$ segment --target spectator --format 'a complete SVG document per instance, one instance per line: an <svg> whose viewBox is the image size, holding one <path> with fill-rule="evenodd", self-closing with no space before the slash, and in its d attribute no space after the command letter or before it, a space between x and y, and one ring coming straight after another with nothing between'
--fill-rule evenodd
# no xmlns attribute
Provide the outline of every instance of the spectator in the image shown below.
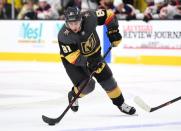
<svg viewBox="0 0 181 131"><path fill-rule="evenodd" d="M180 5L181 5L181 0L173 0L175 1L177 6Z"/></svg>
<svg viewBox="0 0 181 131"><path fill-rule="evenodd" d="M0 0L0 19L11 19L12 17L12 10L11 12L12 8L11 4L8 4L6 0ZM15 11L15 17L17 15L17 11L15 8L14 13Z"/></svg>
<svg viewBox="0 0 181 131"><path fill-rule="evenodd" d="M148 7L151 6L155 5L154 4L154 0L145 0L145 2L146 2Z"/></svg>
<svg viewBox="0 0 181 131"><path fill-rule="evenodd" d="M79 7L77 8L81 9L81 5L82 1L80 0L48 0L48 2L52 8L53 12L57 12L59 16L59 19L64 19L64 10L68 8L66 7L74 6Z"/></svg>
<svg viewBox="0 0 181 131"><path fill-rule="evenodd" d="M148 4L147 4L146 0L134 0L134 8L137 9L138 9L139 13L141 12L145 12L144 11L147 7Z"/></svg>
<svg viewBox="0 0 181 131"><path fill-rule="evenodd" d="M80 10L81 6L81 0L62 0L64 8L65 9L66 9L71 6L71 7L75 6L79 8Z"/></svg>
<svg viewBox="0 0 181 131"><path fill-rule="evenodd" d="M133 6L134 5L134 1L136 0L123 0L124 5L125 4L129 4Z"/></svg>
<svg viewBox="0 0 181 131"><path fill-rule="evenodd" d="M162 8L161 9L159 14L159 18L162 19L174 19L174 17L177 13L177 10L176 3L171 3L173 2L170 3L166 6Z"/></svg>
<svg viewBox="0 0 181 131"><path fill-rule="evenodd" d="M181 5L180 5L178 6L177 6L176 10L177 14L174 15L174 19L178 19L181 20Z"/></svg>
<svg viewBox="0 0 181 131"><path fill-rule="evenodd" d="M135 9L132 5L128 4L124 4L122 0L114 0L114 2L115 12L118 19L122 19L131 20L136 19Z"/></svg>
<svg viewBox="0 0 181 131"><path fill-rule="evenodd" d="M77 8L81 9L81 2L83 1L79 0L74 0L74 6L79 7Z"/></svg>
<svg viewBox="0 0 181 131"><path fill-rule="evenodd" d="M144 13L144 21L146 21L146 22L152 19L159 19L159 15L160 11L163 7L167 6L167 2L166 4L165 0L154 0L154 5L153 6L149 6L148 9L147 7Z"/></svg>
<svg viewBox="0 0 181 131"><path fill-rule="evenodd" d="M22 5L23 1L22 3L23 0L14 0L14 5L17 11L20 11L21 7L22 9ZM12 5L12 0L6 0L8 4Z"/></svg>
<svg viewBox="0 0 181 131"><path fill-rule="evenodd" d="M97 9L99 4L99 0L82 0L81 7L82 11L89 10L96 10Z"/></svg>
<svg viewBox="0 0 181 131"><path fill-rule="evenodd" d="M58 12L57 12L51 8L50 4L48 4L47 0L39 0L38 5L38 9L36 10L36 14L38 19L58 19L59 17Z"/></svg>
<svg viewBox="0 0 181 131"><path fill-rule="evenodd" d="M97 8L106 9L113 9L114 8L113 4L113 0L100 0L99 3L99 7Z"/></svg>
<svg viewBox="0 0 181 131"><path fill-rule="evenodd" d="M64 5L65 1L64 3L65 0L50 0L48 1L53 11L53 12L57 12L59 16L59 19L64 19L63 15L64 9ZM68 1L70 0L66 0Z"/></svg>
<svg viewBox="0 0 181 131"><path fill-rule="evenodd" d="M4 9L4 4L2 0L0 0L0 19L6 19L7 17L6 13Z"/></svg>
<svg viewBox="0 0 181 131"><path fill-rule="evenodd" d="M31 19L32 20L37 19L36 16L35 10L38 8L36 4L35 4L33 0L27 0L27 1L23 6L19 14L18 15L17 19Z"/></svg>

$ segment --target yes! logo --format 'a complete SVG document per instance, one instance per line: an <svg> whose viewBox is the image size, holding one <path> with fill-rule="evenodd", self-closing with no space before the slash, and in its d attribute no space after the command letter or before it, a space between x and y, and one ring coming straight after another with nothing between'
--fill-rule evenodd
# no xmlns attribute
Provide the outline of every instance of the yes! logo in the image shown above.
<svg viewBox="0 0 181 131"><path fill-rule="evenodd" d="M35 43L33 42L37 43L36 42L40 43L41 42L42 32L43 25L42 23L38 24L35 24L33 25L29 23L22 23L21 37L23 37L23 40L20 41L25 42L30 42Z"/></svg>
<svg viewBox="0 0 181 131"><path fill-rule="evenodd" d="M56 29L57 35L58 33L63 26L63 24L61 24L57 23L56 25Z"/></svg>

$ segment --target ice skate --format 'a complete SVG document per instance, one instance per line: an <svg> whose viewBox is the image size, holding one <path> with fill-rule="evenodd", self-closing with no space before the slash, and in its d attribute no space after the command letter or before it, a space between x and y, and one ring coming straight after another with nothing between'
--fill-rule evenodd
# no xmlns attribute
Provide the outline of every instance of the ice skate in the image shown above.
<svg viewBox="0 0 181 131"><path fill-rule="evenodd" d="M129 115L133 115L136 111L136 109L134 107L130 106L125 103L124 103L120 106L117 107L121 110L120 111Z"/></svg>
<svg viewBox="0 0 181 131"><path fill-rule="evenodd" d="M76 99L74 103L72 105L71 110L75 112L77 112L79 107L78 104L78 99ZM72 92L71 90L68 94L68 99L70 104L71 101L74 97Z"/></svg>

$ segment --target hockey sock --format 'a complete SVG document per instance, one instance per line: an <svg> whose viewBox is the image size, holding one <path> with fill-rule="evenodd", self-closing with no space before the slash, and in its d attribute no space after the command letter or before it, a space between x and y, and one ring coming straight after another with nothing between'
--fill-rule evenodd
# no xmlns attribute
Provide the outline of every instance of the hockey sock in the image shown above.
<svg viewBox="0 0 181 131"><path fill-rule="evenodd" d="M124 98L121 91L119 87L118 87L114 88L114 89L110 91L106 91L109 97L112 101L114 105L119 106L123 104L124 100Z"/></svg>

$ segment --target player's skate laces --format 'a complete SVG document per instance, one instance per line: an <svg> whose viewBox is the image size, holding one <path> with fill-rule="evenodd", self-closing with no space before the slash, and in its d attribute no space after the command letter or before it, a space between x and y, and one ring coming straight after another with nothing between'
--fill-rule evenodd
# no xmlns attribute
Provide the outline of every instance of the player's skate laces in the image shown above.
<svg viewBox="0 0 181 131"><path fill-rule="evenodd" d="M75 112L77 112L79 107L78 103L78 99L76 99L74 103L72 105L71 110ZM68 98L69 102L69 104L74 97L73 96L73 94L71 90L68 94Z"/></svg>
<svg viewBox="0 0 181 131"><path fill-rule="evenodd" d="M132 115L136 112L136 109L135 108L124 103L120 106L117 107L122 111L122 112L127 114Z"/></svg>

